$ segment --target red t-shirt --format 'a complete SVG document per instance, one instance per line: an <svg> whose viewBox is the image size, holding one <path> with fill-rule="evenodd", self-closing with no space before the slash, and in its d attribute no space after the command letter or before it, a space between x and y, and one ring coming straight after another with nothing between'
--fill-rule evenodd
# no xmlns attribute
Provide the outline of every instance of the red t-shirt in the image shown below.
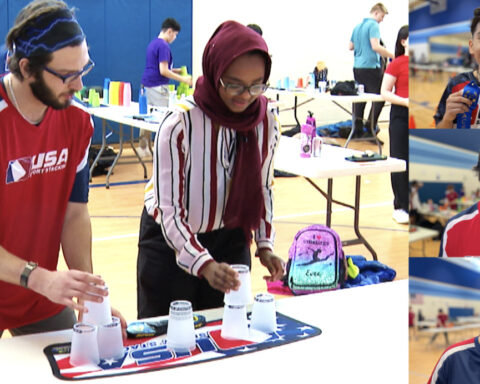
<svg viewBox="0 0 480 384"><path fill-rule="evenodd" d="M457 200L459 196L457 192L454 190L449 190L451 191L446 191L446 198L448 201L449 205L452 210L456 210L458 206L457 205L456 200Z"/></svg>
<svg viewBox="0 0 480 384"><path fill-rule="evenodd" d="M437 327L446 327L446 322L448 319L448 315L444 313L442 313L437 315Z"/></svg>
<svg viewBox="0 0 480 384"><path fill-rule="evenodd" d="M405 98L409 98L409 70L408 66L409 64L409 60L408 56L402 55L393 60L387 67L385 72L395 77L396 78L395 87L395 94L401 97Z"/></svg>
<svg viewBox="0 0 480 384"><path fill-rule="evenodd" d="M410 327L414 326L415 314L414 312L409 312L409 325Z"/></svg>
<svg viewBox="0 0 480 384"><path fill-rule="evenodd" d="M37 126L29 124L12 105L6 94L0 77L0 245L9 252L27 261L32 261L49 270L56 270L58 260L61 234L66 210L77 173L86 166L86 154L93 131L90 115L82 107L74 105L62 110L48 109L41 123ZM19 286L0 281L0 329L9 329L39 321L59 313L64 307L50 301L45 297Z"/></svg>

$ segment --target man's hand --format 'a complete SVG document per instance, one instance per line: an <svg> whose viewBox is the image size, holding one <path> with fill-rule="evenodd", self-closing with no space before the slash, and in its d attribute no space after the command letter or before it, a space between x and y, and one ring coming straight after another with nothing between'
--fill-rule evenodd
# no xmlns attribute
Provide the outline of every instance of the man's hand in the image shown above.
<svg viewBox="0 0 480 384"><path fill-rule="evenodd" d="M472 102L470 99L463 97L463 90L450 94L446 101L446 110L443 118L441 122L437 126L437 128L453 128L453 122L457 115L468 112L470 106Z"/></svg>
<svg viewBox="0 0 480 384"><path fill-rule="evenodd" d="M32 290L46 297L53 302L70 307L75 310L82 311L86 308L80 303L87 300L94 302L102 302L102 296L106 296L109 292L102 288L105 284L101 277L85 272L76 270L60 271L50 271L46 269L38 267L31 274L29 278L28 287Z"/></svg>

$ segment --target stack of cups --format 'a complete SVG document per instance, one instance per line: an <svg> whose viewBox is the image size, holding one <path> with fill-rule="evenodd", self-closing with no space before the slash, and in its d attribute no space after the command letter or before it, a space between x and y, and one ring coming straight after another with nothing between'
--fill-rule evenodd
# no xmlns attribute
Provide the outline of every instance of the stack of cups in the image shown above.
<svg viewBox="0 0 480 384"><path fill-rule="evenodd" d="M190 352L196 348L196 344L194 324L192 305L189 301L183 300L179 300L171 302L170 306L167 331L167 348L172 349L176 352L184 353L185 352Z"/></svg>
<svg viewBox="0 0 480 384"><path fill-rule="evenodd" d="M109 296L103 296L103 300L101 303L89 301L85 301L85 305L88 311L83 316L82 323L75 324L73 331L70 361L71 365L83 365L85 360L77 357L82 355L80 351L84 351L95 357L95 353L91 350L96 349L98 357L95 362L93 356L90 362L98 364L99 360L112 359L119 359L123 357L124 351L120 319L116 317L112 317ZM88 348L86 348L86 341L88 337Z"/></svg>
<svg viewBox="0 0 480 384"><path fill-rule="evenodd" d="M240 286L237 291L232 290L228 293L225 294L224 301L225 303L223 319L222 323L221 336L226 339L247 339L249 335L247 319L246 307L251 301L251 280L249 268L247 265L236 264L230 266L239 274Z"/></svg>
<svg viewBox="0 0 480 384"><path fill-rule="evenodd" d="M124 85L123 102L123 106L128 107L131 105L131 85L129 82L125 82Z"/></svg>
<svg viewBox="0 0 480 384"><path fill-rule="evenodd" d="M99 93L94 90L95 89L90 88L89 91L89 102L90 106L95 107L101 106L100 105L100 100Z"/></svg>

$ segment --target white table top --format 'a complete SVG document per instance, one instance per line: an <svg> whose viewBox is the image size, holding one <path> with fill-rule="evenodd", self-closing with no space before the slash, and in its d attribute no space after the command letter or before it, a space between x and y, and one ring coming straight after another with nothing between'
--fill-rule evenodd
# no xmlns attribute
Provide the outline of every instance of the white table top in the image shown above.
<svg viewBox="0 0 480 384"><path fill-rule="evenodd" d="M344 159L354 154L360 154L363 152L346 148L327 145L322 145L321 157L302 158L300 155L300 140L296 138L281 136L279 147L276 153L274 163L275 169L310 178L330 178L344 176L361 175L388 172L400 172L406 170L406 165L405 161L394 158L389 158L383 160L368 162L353 162Z"/></svg>
<svg viewBox="0 0 480 384"><path fill-rule="evenodd" d="M437 321L435 320L421 320L423 321L419 321L415 324L419 327L423 326L432 327L436 327Z"/></svg>
<svg viewBox="0 0 480 384"><path fill-rule="evenodd" d="M304 89L300 89L284 90L280 89L270 88L266 93L273 93L283 95L289 95L307 97L314 98L320 100L324 100L336 102L351 102L355 103L359 102L380 101L385 101L381 95L377 94L368 93L364 93L359 95L333 95L328 92L321 93L317 90Z"/></svg>
<svg viewBox="0 0 480 384"><path fill-rule="evenodd" d="M459 316L456 318L456 322L459 324L480 323L480 317L476 316Z"/></svg>
<svg viewBox="0 0 480 384"><path fill-rule="evenodd" d="M408 329L407 324L408 280L399 281L277 300L277 311L322 329L323 333L319 336L249 354L182 367L152 372L100 379L101 383L109 381L116 383L184 383L191 379L201 383L274 383L298 382L309 377L314 378L312 382L333 383L408 383ZM50 366L43 352L43 348L54 343L69 342L72 331L61 331L41 334L0 339L0 365L2 372L2 382L35 383L60 383L51 373Z"/></svg>
<svg viewBox="0 0 480 384"><path fill-rule="evenodd" d="M409 67L414 68L420 70L436 70L444 72L458 73L471 72L472 68L460 66L445 66L441 64L428 64L412 63Z"/></svg>
<svg viewBox="0 0 480 384"><path fill-rule="evenodd" d="M416 230L412 232L409 232L409 241L410 243L422 240L424 240L432 238L438 235L440 233L436 230L417 226L412 226L412 228L416 228Z"/></svg>
<svg viewBox="0 0 480 384"><path fill-rule="evenodd" d="M480 323L473 323L475 324L470 324L462 325L447 327L440 327L430 328L423 330L420 331L423 333L428 333L432 334L439 333L447 332L448 333L459 332L474 329L480 329Z"/></svg>
<svg viewBox="0 0 480 384"><path fill-rule="evenodd" d="M422 206L417 211L421 214L427 217L437 218L438 219L444 222L448 221L451 218L457 214L458 214L458 211L451 210L450 208L442 210L435 209L433 211L429 209L427 204L422 204Z"/></svg>
<svg viewBox="0 0 480 384"><path fill-rule="evenodd" d="M155 121L159 121L156 123L134 119L130 116L139 115L138 103L132 102L129 107L121 106L113 106L113 105L90 108L88 110L91 115L107 120L135 127L153 132L157 132L161 121L165 112L160 111L155 113ZM150 114L145 116L151 116Z"/></svg>

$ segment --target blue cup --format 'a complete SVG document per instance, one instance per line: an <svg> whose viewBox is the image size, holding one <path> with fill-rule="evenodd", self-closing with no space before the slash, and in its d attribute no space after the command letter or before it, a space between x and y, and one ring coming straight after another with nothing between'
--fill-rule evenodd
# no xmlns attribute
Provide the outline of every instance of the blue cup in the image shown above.
<svg viewBox="0 0 480 384"><path fill-rule="evenodd" d="M110 82L110 78L106 78L104 79L103 94L103 103L105 104L109 104L109 92Z"/></svg>

